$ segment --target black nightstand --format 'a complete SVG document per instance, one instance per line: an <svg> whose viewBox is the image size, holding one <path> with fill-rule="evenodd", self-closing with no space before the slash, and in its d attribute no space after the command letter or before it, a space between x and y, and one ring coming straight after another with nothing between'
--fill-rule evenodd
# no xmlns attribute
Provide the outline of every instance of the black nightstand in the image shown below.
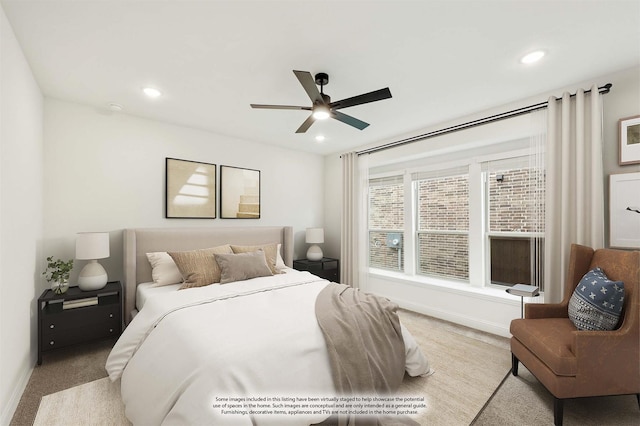
<svg viewBox="0 0 640 426"><path fill-rule="evenodd" d="M122 315L123 310L122 306L123 296L121 284L118 280L108 283L103 289L92 291L83 291L76 287L70 287L67 292L58 295L49 290L45 290L37 301L38 323L38 365L42 364L42 353L68 346L111 337L117 337L121 334L123 326Z"/></svg>
<svg viewBox="0 0 640 426"><path fill-rule="evenodd" d="M339 260L332 258L323 258L318 261L314 261L306 259L293 260L293 268L301 271L308 271L315 275L333 282L339 283L340 277L340 273Z"/></svg>

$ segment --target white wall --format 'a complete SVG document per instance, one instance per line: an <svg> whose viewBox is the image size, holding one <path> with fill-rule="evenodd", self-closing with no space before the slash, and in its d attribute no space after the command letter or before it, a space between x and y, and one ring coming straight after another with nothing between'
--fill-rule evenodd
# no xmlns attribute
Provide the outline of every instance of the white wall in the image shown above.
<svg viewBox="0 0 640 426"><path fill-rule="evenodd" d="M110 231L111 257L101 261L111 279L122 279L122 229L131 227L272 226L289 225L294 227L296 242L296 257L305 257L304 230L310 226L321 226L323 222L322 186L323 178L323 157L230 138L195 129L149 120L120 113L112 113L81 105L48 98L44 101L45 139L44 253L68 259L74 257L76 232L85 231ZM261 219L164 219L164 199L165 157L261 170ZM71 276L72 284L85 261L77 261ZM311 187L307 182L321 182Z"/></svg>
<svg viewBox="0 0 640 426"><path fill-rule="evenodd" d="M42 290L42 278L39 273L44 265L41 246L43 227L42 200L43 192L43 120L42 116L43 100L42 95L2 8L0 5L0 425L9 424L36 360L36 301Z"/></svg>
<svg viewBox="0 0 640 426"><path fill-rule="evenodd" d="M396 301L400 306L437 317L498 334L509 336L508 328L510 320L520 316L520 299L495 292L481 295L466 292L458 288L450 288L414 283L394 277L377 276L371 278L366 289ZM596 78L590 81L577 83L573 86L556 89L551 88L549 92L540 95L448 122L435 125L412 134L399 135L391 140L379 141L369 146L374 146L481 118L521 107L546 101L549 96L561 96L564 90L574 93L578 88L589 88L594 82L600 86L609 83L613 84L611 92L603 96L604 112L603 123L604 153L605 206L608 206L608 176L613 173L628 173L640 171L640 165L618 166L618 119L640 114L640 68L636 67L613 74ZM333 237L325 239L326 254L339 258L340 248L340 210L333 207L341 198L341 164L339 155L325 156L324 172L325 178L325 232ZM426 145L437 143L432 139L399 149L408 153L419 152L421 143ZM392 150L388 150L388 157L399 155ZM608 211L605 211L605 219L608 227ZM384 152L376 155L376 157L384 156ZM608 242L608 228L605 234Z"/></svg>

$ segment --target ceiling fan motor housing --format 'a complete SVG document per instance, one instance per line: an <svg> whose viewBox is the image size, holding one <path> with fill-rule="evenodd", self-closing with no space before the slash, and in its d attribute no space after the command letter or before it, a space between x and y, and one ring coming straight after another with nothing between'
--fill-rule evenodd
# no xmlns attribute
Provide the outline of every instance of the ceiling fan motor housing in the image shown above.
<svg viewBox="0 0 640 426"><path fill-rule="evenodd" d="M317 73L315 76L315 80L316 84L321 86L321 87L328 84L329 80L328 74L326 73Z"/></svg>

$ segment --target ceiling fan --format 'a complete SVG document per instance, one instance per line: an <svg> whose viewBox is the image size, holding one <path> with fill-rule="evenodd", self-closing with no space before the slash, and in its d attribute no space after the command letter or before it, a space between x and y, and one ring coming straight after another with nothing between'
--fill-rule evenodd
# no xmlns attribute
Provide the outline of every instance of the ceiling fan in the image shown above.
<svg viewBox="0 0 640 426"><path fill-rule="evenodd" d="M250 104L252 108L273 109L304 110L312 111L312 113L302 124L296 131L296 133L305 133L315 121L325 119L330 117L361 130L362 130L370 124L338 111L340 109L372 102L387 99L392 97L390 90L386 88L333 102L329 96L323 93L323 87L328 84L329 78L327 73L317 73L314 78L308 71L293 71L309 97L313 103L311 107L300 106L278 105ZM315 85L320 85L320 92L318 89Z"/></svg>

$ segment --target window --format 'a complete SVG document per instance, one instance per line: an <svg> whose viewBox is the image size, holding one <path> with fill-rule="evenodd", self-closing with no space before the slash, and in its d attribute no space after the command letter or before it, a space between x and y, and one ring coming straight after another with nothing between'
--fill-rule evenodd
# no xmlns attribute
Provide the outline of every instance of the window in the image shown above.
<svg viewBox="0 0 640 426"><path fill-rule="evenodd" d="M403 176L394 176L385 178L370 179L369 184L369 265L372 267L398 271L404 270L404 262L402 252L404 241L403 235L404 231L404 191Z"/></svg>
<svg viewBox="0 0 640 426"><path fill-rule="evenodd" d="M483 164L486 185L488 218L486 226L489 249L489 279L492 284L509 285L520 283L540 286L543 274L539 260L543 259L544 207L544 174L537 165L530 164L528 155L504 160L489 162Z"/></svg>
<svg viewBox="0 0 640 426"><path fill-rule="evenodd" d="M408 275L467 283L476 286L496 285L531 284L542 287L542 270L544 226L544 168L533 163L529 150L520 149L489 154L479 162L473 158L449 163L450 167L433 161L421 168L413 163L413 173L404 172L392 177L372 178L369 182L369 255L370 267L395 271ZM405 194L409 187L412 192L408 200Z"/></svg>
<svg viewBox="0 0 640 426"><path fill-rule="evenodd" d="M469 203L469 175L467 170L447 170L436 174L418 173L413 175L413 180L417 203L417 273L420 274L444 277L469 281L468 254Z"/></svg>

